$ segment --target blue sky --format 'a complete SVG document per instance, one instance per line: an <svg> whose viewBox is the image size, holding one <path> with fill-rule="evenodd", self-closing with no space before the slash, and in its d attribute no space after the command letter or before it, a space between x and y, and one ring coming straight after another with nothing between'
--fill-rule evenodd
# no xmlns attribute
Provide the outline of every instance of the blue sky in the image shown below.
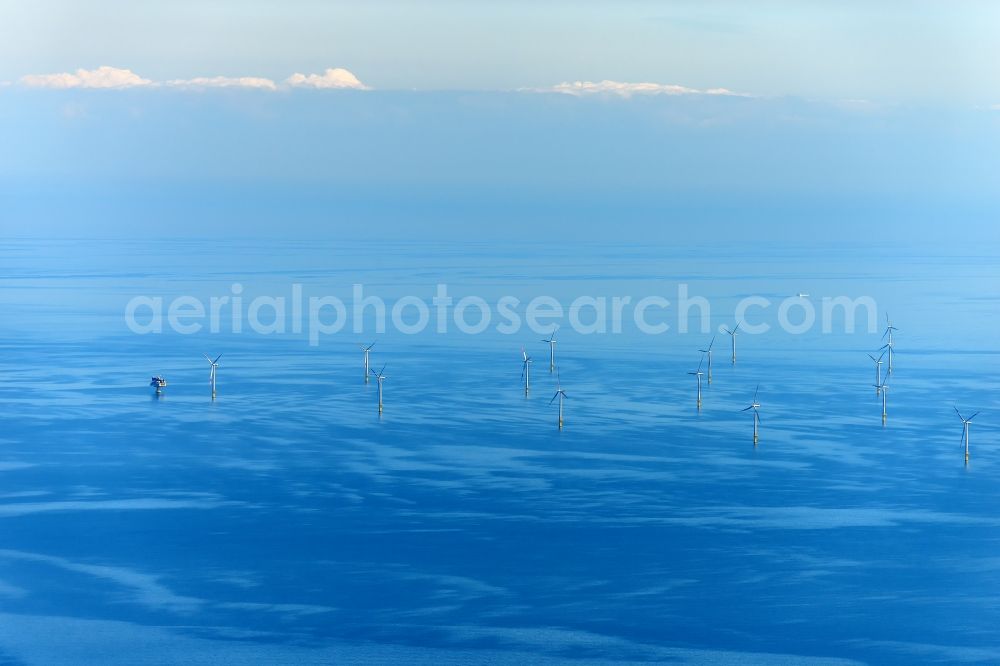
<svg viewBox="0 0 1000 666"><path fill-rule="evenodd" d="M346 67L375 88L490 90L546 86L569 80L656 81L700 88L723 87L764 95L979 104L1000 104L1000 45L995 37L1000 20L1000 6L987 0L818 1L814 0L713 1L552 1L466 2L459 0L342 2L335 0L293 2L173 0L169 2L41 0L0 3L0 79L15 80L26 74L63 71L107 65L129 68L154 80L225 75L283 78L294 71L322 71L328 67Z"/></svg>
<svg viewBox="0 0 1000 666"><path fill-rule="evenodd" d="M505 232L558 238L569 231L600 239L623 232L666 240L678 237L780 237L806 227L808 235L892 236L913 228L919 237L949 236L952 229L992 240L999 206L1000 45L994 37L1000 8L988 2L478 2L242 2L43 2L0 2L0 134L4 227L19 233L154 233L347 234L369 223L395 235L487 237Z"/></svg>

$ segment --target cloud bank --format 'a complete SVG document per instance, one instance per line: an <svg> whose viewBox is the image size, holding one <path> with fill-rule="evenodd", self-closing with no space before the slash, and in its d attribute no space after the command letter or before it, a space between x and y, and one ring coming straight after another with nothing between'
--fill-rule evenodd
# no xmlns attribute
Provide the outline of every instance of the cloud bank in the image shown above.
<svg viewBox="0 0 1000 666"><path fill-rule="evenodd" d="M163 84L170 87L193 88L246 88L272 90L276 90L277 86L273 80L259 77L231 77L217 76L215 77L198 77L190 79L176 79L167 81Z"/></svg>
<svg viewBox="0 0 1000 666"><path fill-rule="evenodd" d="M106 66L102 66L92 70L79 69L74 73L35 74L23 76L20 80L21 84L27 87L65 89L78 88L117 89L151 85L152 81L141 77L130 70Z"/></svg>
<svg viewBox="0 0 1000 666"><path fill-rule="evenodd" d="M342 68L330 68L321 74L310 74L294 73L281 86L268 78L248 76L242 77L215 76L186 79L175 79L159 82L144 78L129 69L101 66L93 70L79 69L74 73L28 74L19 80L20 85L31 88L66 89L121 89L139 87L162 87L186 89L229 88L253 89L274 91L280 88L342 89L371 90L350 71Z"/></svg>
<svg viewBox="0 0 1000 666"><path fill-rule="evenodd" d="M301 87L327 89L354 89L367 90L371 88L367 87L351 72L342 68L329 68L321 75L314 74L306 75L297 72L286 80L286 84L293 87Z"/></svg>
<svg viewBox="0 0 1000 666"><path fill-rule="evenodd" d="M19 82L23 87L58 89L121 89L139 87L162 87L193 90L215 88L271 90L299 88L321 90L373 90L349 70L342 68L328 68L321 74L296 72L280 83L268 78L251 76L234 77L220 76L173 79L159 82L144 78L129 69L101 66L93 70L79 69L74 73L29 74L20 78ZM601 95L614 95L627 98L636 95L695 95L749 97L752 96L723 88L698 89L680 85L648 82L626 82L603 80L598 82L590 81L567 81L545 88L520 88L519 92L556 93L574 96Z"/></svg>
<svg viewBox="0 0 1000 666"><path fill-rule="evenodd" d="M622 82L610 80L603 80L599 82L587 81L563 82L551 87L523 89L530 92L551 93L558 93L579 96L599 94L612 95L627 97L634 95L690 95L735 96L748 97L748 94L735 92L725 88L698 89L674 84L664 84L648 82Z"/></svg>

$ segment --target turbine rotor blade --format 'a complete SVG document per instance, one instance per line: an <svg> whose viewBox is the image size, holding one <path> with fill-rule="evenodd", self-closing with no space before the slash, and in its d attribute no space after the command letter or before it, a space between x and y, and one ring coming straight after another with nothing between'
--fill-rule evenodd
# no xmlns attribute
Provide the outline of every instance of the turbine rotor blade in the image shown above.
<svg viewBox="0 0 1000 666"><path fill-rule="evenodd" d="M961 420L964 422L966 420L962 416L957 407L953 407L956 412Z"/></svg>

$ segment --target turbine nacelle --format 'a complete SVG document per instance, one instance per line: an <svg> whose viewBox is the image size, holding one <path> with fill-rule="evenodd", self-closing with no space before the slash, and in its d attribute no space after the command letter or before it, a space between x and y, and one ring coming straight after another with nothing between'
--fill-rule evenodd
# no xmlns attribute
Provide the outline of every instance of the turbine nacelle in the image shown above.
<svg viewBox="0 0 1000 666"><path fill-rule="evenodd" d="M967 424L973 420L980 412L975 413L967 419L962 416L957 407L954 407L956 413L964 424Z"/></svg>

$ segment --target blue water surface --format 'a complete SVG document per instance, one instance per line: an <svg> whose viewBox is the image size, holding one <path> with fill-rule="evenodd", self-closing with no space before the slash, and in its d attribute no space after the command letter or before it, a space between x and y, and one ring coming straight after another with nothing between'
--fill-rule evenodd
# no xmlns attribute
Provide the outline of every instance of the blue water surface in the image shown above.
<svg viewBox="0 0 1000 666"><path fill-rule="evenodd" d="M531 246L236 241L10 241L0 247L0 664L255 663L855 663L1000 662L1000 386L997 344L1000 269L990 248L747 247ZM439 282L457 298L550 295L566 304L578 296L676 296L680 284L711 302L710 329L702 332L693 313L688 334L668 308L668 333L579 334L564 319L556 352L560 381L567 394L565 428L559 430L547 346L534 331L422 334L344 330L309 345L308 332L261 335L248 329L138 335L128 330L122 312L134 296L231 296L237 282L247 303L258 295L288 296L296 282L310 295L337 295L351 307L352 284L391 303L408 294L430 301ZM778 302L803 291L818 308L822 296L870 296L879 306L877 330L788 333L776 324ZM886 312L899 329L884 426L869 353L880 347ZM774 330L740 337L735 366L722 325L732 326L735 305L750 294L774 300L755 316ZM360 344L374 341L372 364L385 369L385 410L378 415L375 382L364 383ZM713 377L697 410L693 371L714 334ZM966 465L954 406L975 417ZM217 399L211 400L204 354L221 355ZM748 404L759 384L761 438L755 447ZM520 378L522 345L533 356L531 392L526 396ZM170 382L160 397L146 385L159 372Z"/></svg>

